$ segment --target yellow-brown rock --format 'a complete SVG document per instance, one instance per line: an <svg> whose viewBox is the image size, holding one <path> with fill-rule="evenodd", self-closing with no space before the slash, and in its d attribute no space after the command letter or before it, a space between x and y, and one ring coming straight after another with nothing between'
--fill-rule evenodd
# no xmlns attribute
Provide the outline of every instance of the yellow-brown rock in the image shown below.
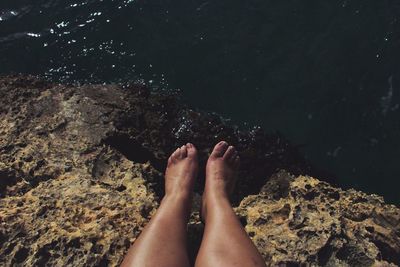
<svg viewBox="0 0 400 267"><path fill-rule="evenodd" d="M154 200L154 196L146 187L141 172L146 169L139 165L131 166L126 177L122 179L121 186L125 186L126 190L120 192L105 184L98 184L78 173L63 175L41 183L36 187L23 195L5 198L0 201L0 218L3 242L1 250L1 258L2 265L9 266L20 264L26 266L68 266L117 266L126 251L126 248L138 235L157 205Z"/></svg>
<svg viewBox="0 0 400 267"><path fill-rule="evenodd" d="M234 196L238 215L269 266L380 266L400 265L400 211L396 206L386 204L381 197L352 190L342 190L329 184L300 174L308 174L319 178L319 172L311 167L288 141L278 134L268 135L258 128L243 130L230 126L217 115L192 110L180 103L177 95L169 93L155 93L140 85L96 85L74 86L48 83L34 77L13 76L0 78L0 266L118 266L130 245L154 213L163 194L163 170L170 152L189 141L199 147L200 163L204 164L211 147L222 138L236 146L242 158L240 177ZM202 226L196 209L189 225L190 253L193 260L201 239ZM204 176L202 172L195 187L197 203L201 194Z"/></svg>
<svg viewBox="0 0 400 267"><path fill-rule="evenodd" d="M237 211L246 225L246 229L259 249L268 264L273 266L277 265L292 266L304 265L321 266L396 266L400 264L400 210L395 206L385 204L381 197L367 194L353 190L343 190L333 187L329 184L307 176L301 176L295 177L282 171L272 177L259 194L246 197L241 203Z"/></svg>

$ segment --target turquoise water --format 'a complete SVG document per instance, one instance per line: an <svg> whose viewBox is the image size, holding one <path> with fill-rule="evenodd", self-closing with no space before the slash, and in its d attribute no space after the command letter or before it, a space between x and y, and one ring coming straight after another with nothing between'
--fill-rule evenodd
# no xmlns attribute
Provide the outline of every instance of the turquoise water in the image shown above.
<svg viewBox="0 0 400 267"><path fill-rule="evenodd" d="M393 203L400 203L400 163L400 2L395 0L319 1L315 0L303 1L298 0L278 1L267 0L171 1L111 1L3 0L0 4L0 73L5 74L15 72L39 74L56 81L67 82L120 82L139 80L158 90L181 90L186 102L197 108L214 111L232 119L237 124L260 125L268 131L279 131L300 146L306 157L316 166L327 171L342 185L380 194Z"/></svg>

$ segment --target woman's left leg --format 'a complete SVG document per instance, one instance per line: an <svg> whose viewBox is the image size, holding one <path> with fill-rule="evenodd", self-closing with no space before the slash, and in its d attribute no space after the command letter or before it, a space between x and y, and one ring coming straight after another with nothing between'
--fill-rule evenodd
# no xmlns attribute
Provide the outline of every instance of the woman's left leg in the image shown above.
<svg viewBox="0 0 400 267"><path fill-rule="evenodd" d="M197 151L192 144L188 144L176 150L169 159L165 177L165 195L157 212L131 247L124 259L121 266L148 267L190 267L187 249L187 224L190 214L191 197L193 188L194 181L197 175L198 169Z"/></svg>

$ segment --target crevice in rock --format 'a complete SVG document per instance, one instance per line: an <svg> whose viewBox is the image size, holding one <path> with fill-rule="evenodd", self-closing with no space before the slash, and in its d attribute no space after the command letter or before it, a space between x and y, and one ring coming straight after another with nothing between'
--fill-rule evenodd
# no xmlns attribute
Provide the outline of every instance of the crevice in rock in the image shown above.
<svg viewBox="0 0 400 267"><path fill-rule="evenodd" d="M21 181L21 178L18 177L17 172L13 169L2 169L4 170L0 170L0 197L4 197L6 195L8 186L12 186Z"/></svg>
<svg viewBox="0 0 400 267"><path fill-rule="evenodd" d="M346 244L336 252L336 257L339 259L344 261L350 265L351 266L370 266L373 264L374 260L367 255L363 250L363 248L356 246L358 245L352 244Z"/></svg>
<svg viewBox="0 0 400 267"><path fill-rule="evenodd" d="M7 240L6 236L1 232L0 233L0 249L2 249L3 245L4 245L6 240Z"/></svg>
<svg viewBox="0 0 400 267"><path fill-rule="evenodd" d="M116 86L89 86L67 88L62 85L50 88L45 97L38 98L41 92L31 83L22 90L23 84L3 85L0 78L0 112L10 117L8 121L16 121L18 126L10 128L6 123L4 142L0 143L0 195L7 217L6 223L0 231L0 262L23 265L25 261L38 266L53 265L58 262L68 265L106 266L119 264L131 241L138 235L157 204L153 199L154 194L161 199L164 193L163 176L169 154L178 147L189 142L193 143L199 150L200 173L194 191L200 195L204 187L204 168L211 149L219 141L224 140L237 147L242 163L232 203L236 206L247 195L257 195L246 200L240 208L240 222L244 227L248 223L249 234L268 263L290 266L329 265L338 262L369 265L371 256L366 249L373 241L380 251L377 259L399 264L397 238L400 234L398 227L398 209L384 205L380 199L353 191L344 194L322 182L316 184L304 177L292 187L297 175L306 174L319 178L333 177L314 169L303 157L300 150L278 133L268 134L258 127L242 129L230 124L218 115L189 109L174 96L165 96L158 93L150 94L147 89L133 88L122 90ZM193 264L204 229L196 215L188 230L190 258ZM70 115L48 107L50 102L62 106L74 91L77 99L71 99ZM124 203L131 203L130 190L143 190L134 209L125 209ZM34 197L24 193L46 181L57 177L70 178L35 189ZM127 169L139 178L140 186L136 188L125 181ZM112 236L124 236L123 241L119 238L100 241L104 236L104 229ZM269 229L279 224L284 230L279 236ZM266 238L280 242L278 248L266 245ZM80 114L85 118L78 126L71 120ZM21 115L21 107L29 110L33 104L36 110ZM352 233L352 237L335 235L340 231ZM286 203L270 210L264 205ZM28 147L32 141L47 145ZM50 138L49 131L57 132L57 139ZM65 195L58 192L67 189L76 190ZM310 252L310 246L321 248L318 252ZM60 226L51 231L53 222ZM359 223L345 223L346 218ZM140 166L126 161L137 163L151 163ZM67 171L71 177L59 176ZM380 226L391 230L380 232ZM107 208L113 211L113 215L108 216ZM18 228L17 224L24 225L23 231ZM96 224L92 235L89 229ZM334 236L324 243L326 236ZM293 249L291 240L297 240ZM99 145L99 138L106 136ZM370 224L369 217L377 224ZM10 211L13 206L17 215ZM306 186L300 186L303 179ZM354 206L358 201L364 204ZM370 209L378 210L371 214Z"/></svg>
<svg viewBox="0 0 400 267"><path fill-rule="evenodd" d="M116 134L106 138L103 143L115 149L125 156L129 160L138 163L143 163L150 162L155 169L161 171L163 165L161 161L155 158L152 152L144 147L143 145L132 138L127 134Z"/></svg>
<svg viewBox="0 0 400 267"><path fill-rule="evenodd" d="M388 262L393 263L400 266L400 260L398 252L396 254L396 251L388 245L388 244L376 239L373 239L372 242L376 245L380 252L382 259Z"/></svg>
<svg viewBox="0 0 400 267"><path fill-rule="evenodd" d="M48 175L44 174L45 175L40 175L34 176L29 179L30 189L37 187L40 183L47 181L55 177L58 177L58 174L53 176L52 175Z"/></svg>
<svg viewBox="0 0 400 267"><path fill-rule="evenodd" d="M328 262L332 255L334 251L334 249L330 244L330 243L331 238L326 244L326 245L321 248L318 252L317 254L318 260L318 264L321 266L325 266Z"/></svg>
<svg viewBox="0 0 400 267"><path fill-rule="evenodd" d="M15 263L21 263L25 261L29 254L29 250L28 249L23 247L24 248L19 249L17 253L15 254L14 259Z"/></svg>
<svg viewBox="0 0 400 267"><path fill-rule="evenodd" d="M51 255L48 251L46 247L43 247L39 249L35 257L36 258L38 259L36 263L38 267L39 266L45 266L49 261L51 257Z"/></svg>
<svg viewBox="0 0 400 267"><path fill-rule="evenodd" d="M102 142L119 152L129 160L136 163L145 163L150 162L151 166L157 170L160 174L164 173L166 165L166 161L159 159L148 149L135 139L131 137L127 134L121 134L121 133L110 136ZM154 192L158 198L158 199L162 199L165 193L164 189L164 185L162 177L153 173L143 173L148 185ZM122 185L115 189L120 192L124 191L126 187ZM96 173L100 171L98 166L94 168L94 172L93 176L97 175Z"/></svg>
<svg viewBox="0 0 400 267"><path fill-rule="evenodd" d="M188 239L188 247L189 259L192 267L193 265L194 267L197 255L200 248L203 237L204 229L204 225L200 224L191 224L190 226L189 224Z"/></svg>
<svg viewBox="0 0 400 267"><path fill-rule="evenodd" d="M106 255L101 259L101 260L98 265L100 267L105 267L109 265L109 261Z"/></svg>

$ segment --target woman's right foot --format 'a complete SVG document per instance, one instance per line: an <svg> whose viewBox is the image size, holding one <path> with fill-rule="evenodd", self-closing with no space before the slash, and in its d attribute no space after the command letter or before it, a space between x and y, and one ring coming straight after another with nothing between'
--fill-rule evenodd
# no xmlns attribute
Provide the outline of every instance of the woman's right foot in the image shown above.
<svg viewBox="0 0 400 267"><path fill-rule="evenodd" d="M206 221L207 213L207 204L210 203L213 205L219 201L229 201L229 197L233 191L237 176L240 160L237 151L233 146L229 146L227 142L221 140L214 148L208 160L206 167L206 179L205 188L202 199L202 209L201 213L203 221Z"/></svg>

